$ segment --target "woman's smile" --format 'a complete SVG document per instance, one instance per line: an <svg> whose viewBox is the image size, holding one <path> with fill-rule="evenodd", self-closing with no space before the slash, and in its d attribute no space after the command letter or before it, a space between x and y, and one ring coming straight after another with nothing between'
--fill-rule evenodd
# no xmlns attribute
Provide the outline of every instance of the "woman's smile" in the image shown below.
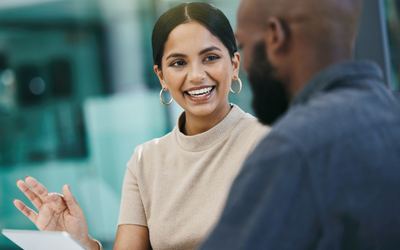
<svg viewBox="0 0 400 250"><path fill-rule="evenodd" d="M184 95L190 100L194 102L202 102L206 101L211 98L213 94L216 87L217 86L202 86L200 87L192 88L188 90L184 91Z"/></svg>

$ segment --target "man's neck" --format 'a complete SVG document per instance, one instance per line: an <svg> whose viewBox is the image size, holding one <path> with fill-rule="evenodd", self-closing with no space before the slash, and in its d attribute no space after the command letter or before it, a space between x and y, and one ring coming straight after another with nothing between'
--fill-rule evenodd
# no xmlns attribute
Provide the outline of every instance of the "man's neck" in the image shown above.
<svg viewBox="0 0 400 250"><path fill-rule="evenodd" d="M299 63L295 66L289 79L289 85L290 95L289 99L292 100L315 76L324 70L337 63L350 60L352 58L343 56L339 57L330 57L328 56L322 60L307 60L303 63Z"/></svg>

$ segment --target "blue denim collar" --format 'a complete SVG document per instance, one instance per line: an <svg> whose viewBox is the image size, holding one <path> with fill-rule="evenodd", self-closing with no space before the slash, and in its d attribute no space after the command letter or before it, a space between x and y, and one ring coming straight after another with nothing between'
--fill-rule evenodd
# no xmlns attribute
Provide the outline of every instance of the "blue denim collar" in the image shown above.
<svg viewBox="0 0 400 250"><path fill-rule="evenodd" d="M337 83L346 81L350 79L355 80L353 79L373 78L383 83L383 74L381 70L378 65L373 62L367 61L348 61L335 64L316 75L297 95L292 101L290 105L291 107L299 105L304 104L314 97L319 93L332 87Z"/></svg>

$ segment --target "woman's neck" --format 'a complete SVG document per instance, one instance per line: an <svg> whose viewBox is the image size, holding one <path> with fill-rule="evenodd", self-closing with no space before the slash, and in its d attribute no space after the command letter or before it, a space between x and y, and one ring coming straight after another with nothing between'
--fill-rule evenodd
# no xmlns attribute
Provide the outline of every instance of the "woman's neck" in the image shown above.
<svg viewBox="0 0 400 250"><path fill-rule="evenodd" d="M206 116L196 116L189 113L185 112L186 120L185 118L185 123L182 129L182 132L186 135L191 136L199 134L207 131L215 126L226 117L226 116L229 112L231 108L231 106L228 102L225 106L225 104L216 111Z"/></svg>

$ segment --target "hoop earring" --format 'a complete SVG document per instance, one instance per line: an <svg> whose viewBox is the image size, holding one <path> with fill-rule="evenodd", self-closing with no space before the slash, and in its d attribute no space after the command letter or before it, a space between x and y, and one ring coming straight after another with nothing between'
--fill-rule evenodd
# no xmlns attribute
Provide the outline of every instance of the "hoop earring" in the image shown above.
<svg viewBox="0 0 400 250"><path fill-rule="evenodd" d="M232 87L230 88L230 92L234 94L237 94L241 92L242 88L242 82L240 78L239 77L235 77L234 81L235 80L237 80L239 83L239 90L236 92L235 93L232 89Z"/></svg>
<svg viewBox="0 0 400 250"><path fill-rule="evenodd" d="M173 102L173 98L171 98L170 102L166 103L163 102L162 98L162 94L164 90L165 89L161 89L159 96L160 101L163 105L167 106L171 104Z"/></svg>

